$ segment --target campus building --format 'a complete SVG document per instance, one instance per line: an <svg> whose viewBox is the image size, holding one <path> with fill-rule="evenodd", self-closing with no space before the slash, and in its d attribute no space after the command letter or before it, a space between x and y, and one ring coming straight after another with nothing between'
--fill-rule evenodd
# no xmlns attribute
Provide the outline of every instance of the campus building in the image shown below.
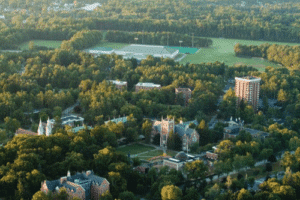
<svg viewBox="0 0 300 200"><path fill-rule="evenodd" d="M140 82L136 84L135 87L135 92L137 92L143 89L144 90L159 89L157 90L161 89L161 85L160 84L148 83L144 83Z"/></svg>
<svg viewBox="0 0 300 200"><path fill-rule="evenodd" d="M261 79L257 77L251 76L245 76L247 77L243 77L239 78L240 77L235 77L235 93L238 98L237 101L237 106L239 105L242 99L246 101L250 106L251 104L255 112L258 110L259 100L260 83Z"/></svg>
<svg viewBox="0 0 300 200"><path fill-rule="evenodd" d="M59 178L61 179L51 181L45 180L41 183L41 191L47 193L50 191L56 193L54 192L59 192L59 189L65 187L69 196L68 199L70 200L75 197L77 197L83 200L98 200L100 195L107 191L109 191L110 185L110 183L104 178L94 175L93 171L90 170L85 172L79 173L78 172L74 175L72 177L70 173L68 170L67 176L63 177Z"/></svg>
<svg viewBox="0 0 300 200"><path fill-rule="evenodd" d="M113 80L109 80L110 82L116 86L116 88L122 91L123 89L127 89L127 81L121 81Z"/></svg>
<svg viewBox="0 0 300 200"><path fill-rule="evenodd" d="M184 150L188 150L190 145L194 143L199 142L200 138L199 134L198 133L195 129L189 128L189 124L193 123L198 126L198 122L196 120L192 121L184 122L181 121L179 124L175 125L175 123L174 119L163 119L162 117L161 121L157 121L157 120L153 122L152 131L152 136L153 138L156 134L160 134L160 146L163 147L167 147L167 142L169 135L169 134L172 130L173 132L178 134L180 137L182 141L182 149Z"/></svg>
<svg viewBox="0 0 300 200"><path fill-rule="evenodd" d="M55 119L49 119L49 117L46 123L45 123L40 119L39 125L38 128L37 133L33 132L32 131L19 128L15 133L15 135L25 134L30 135L43 135L50 136L54 127L55 123ZM84 118L74 115L70 115L61 118L62 126L69 125L67 126L76 127L81 127L81 129L84 129L83 122L84 122ZM78 132L80 130L79 128Z"/></svg>
<svg viewBox="0 0 300 200"><path fill-rule="evenodd" d="M269 134L263 131L258 130L249 128L244 128L244 121L236 118L237 119L233 119L231 116L230 121L229 121L224 122L228 124L228 125L229 126L224 128L223 137L224 141L225 139L234 138L238 136L241 130L245 130L246 132L250 133L253 138L258 138L256 137L263 138L268 137L269 135Z"/></svg>
<svg viewBox="0 0 300 200"><path fill-rule="evenodd" d="M188 154L187 154L183 152L178 152L174 158L167 158L163 160L163 166L169 166L167 167L172 168L178 170L182 170L185 164L189 162L192 162L196 160L199 160L200 158L199 156L195 156Z"/></svg>
<svg viewBox="0 0 300 200"><path fill-rule="evenodd" d="M177 102L178 94L182 94L183 96L184 101L184 105L187 106L189 101L191 98L192 92L190 88L175 88L176 100Z"/></svg>

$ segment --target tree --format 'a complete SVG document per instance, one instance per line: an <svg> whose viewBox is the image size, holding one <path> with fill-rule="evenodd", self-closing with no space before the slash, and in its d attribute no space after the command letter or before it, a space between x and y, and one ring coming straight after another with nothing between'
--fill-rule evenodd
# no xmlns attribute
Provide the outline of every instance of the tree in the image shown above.
<svg viewBox="0 0 300 200"><path fill-rule="evenodd" d="M207 172L207 167L202 160L197 160L195 161L186 163L184 167L184 171L187 173L188 179L196 179L201 178L202 180L205 176L206 170Z"/></svg>
<svg viewBox="0 0 300 200"><path fill-rule="evenodd" d="M244 130L241 130L236 138L238 139L236 140L239 140L243 142L246 142L244 141L249 142L252 140L252 137L250 133Z"/></svg>
<svg viewBox="0 0 300 200"><path fill-rule="evenodd" d="M50 200L47 195L43 192L41 191L36 192L33 196L32 199L33 200Z"/></svg>
<svg viewBox="0 0 300 200"><path fill-rule="evenodd" d="M264 160L268 159L273 153L273 149L265 149L265 148L261 151L260 156L260 158Z"/></svg>
<svg viewBox="0 0 300 200"><path fill-rule="evenodd" d="M214 164L214 171L218 176L223 173L227 174L233 170L232 163L231 159L226 159L225 161L219 160L220 161L215 161Z"/></svg>
<svg viewBox="0 0 300 200"><path fill-rule="evenodd" d="M104 192L103 194L101 194L99 198L101 199L99 200L113 200L113 198L109 191Z"/></svg>
<svg viewBox="0 0 300 200"><path fill-rule="evenodd" d="M164 186L161 190L161 196L162 200L181 200L182 198L182 191L177 186L171 185L166 185L168 186Z"/></svg>
<svg viewBox="0 0 300 200"><path fill-rule="evenodd" d="M126 190L127 186L127 181L121 176L119 172L109 172L108 175L108 180L110 184L110 188L111 194L115 197L119 196L119 194Z"/></svg>
<svg viewBox="0 0 300 200"><path fill-rule="evenodd" d="M142 132L145 137L145 141L148 145L149 144L151 139L152 123L148 120L146 120L142 125Z"/></svg>
<svg viewBox="0 0 300 200"><path fill-rule="evenodd" d="M125 192L120 193L118 198L121 200L132 200L136 199L134 194L133 193L128 191L123 191Z"/></svg>
<svg viewBox="0 0 300 200"><path fill-rule="evenodd" d="M4 119L5 123L5 127L6 131L12 134L16 132L16 131L21 125L19 121L14 118L15 119L9 118L11 117L7 117Z"/></svg>
<svg viewBox="0 0 300 200"><path fill-rule="evenodd" d="M213 200L220 194L221 190L220 186L216 183L214 185L205 192L205 197L209 200Z"/></svg>
<svg viewBox="0 0 300 200"><path fill-rule="evenodd" d="M200 198L200 194L198 192L194 187L189 187L191 188L187 189L186 194L183 198L183 200L191 200L193 199L198 200Z"/></svg>
<svg viewBox="0 0 300 200"><path fill-rule="evenodd" d="M289 147L291 151L295 151L300 145L300 140L296 135L295 137L291 138L289 142Z"/></svg>
<svg viewBox="0 0 300 200"><path fill-rule="evenodd" d="M237 199L238 200L252 200L253 198L252 194L247 190L243 188L238 192Z"/></svg>

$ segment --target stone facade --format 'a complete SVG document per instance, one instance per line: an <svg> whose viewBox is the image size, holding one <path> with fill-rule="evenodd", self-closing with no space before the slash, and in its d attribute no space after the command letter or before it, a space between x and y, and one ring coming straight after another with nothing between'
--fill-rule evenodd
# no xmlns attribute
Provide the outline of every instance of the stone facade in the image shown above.
<svg viewBox="0 0 300 200"><path fill-rule="evenodd" d="M70 176L70 174L68 171L68 175L57 180L51 181L46 181L46 180L41 183L41 188L40 190L46 193L50 191L56 193L54 192L59 192L60 188L64 187L69 195L68 200L70 200L75 197L77 197L83 200L98 200L100 195L107 191L109 191L109 182L104 178L94 175L92 171L86 171L88 172L77 173L76 175Z"/></svg>
<svg viewBox="0 0 300 200"><path fill-rule="evenodd" d="M189 128L189 123L193 123L198 126L198 122L196 120L187 122L182 122L182 120L179 124L175 125L175 123L174 119L163 119L162 117L161 121L155 121L153 122L152 131L152 139L156 134L160 134L160 146L162 147L166 147L167 145L167 140L170 132L172 131L180 136L182 143L183 150L185 150L189 149L189 146L196 142L199 142L200 138L200 136L195 129Z"/></svg>

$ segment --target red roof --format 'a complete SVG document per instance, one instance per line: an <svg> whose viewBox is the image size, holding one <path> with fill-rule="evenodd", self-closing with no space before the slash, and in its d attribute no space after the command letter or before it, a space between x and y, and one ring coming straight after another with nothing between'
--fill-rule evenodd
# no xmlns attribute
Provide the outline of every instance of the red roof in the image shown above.
<svg viewBox="0 0 300 200"><path fill-rule="evenodd" d="M22 134L35 135L37 135L37 133L27 130L19 128L15 133L15 135Z"/></svg>

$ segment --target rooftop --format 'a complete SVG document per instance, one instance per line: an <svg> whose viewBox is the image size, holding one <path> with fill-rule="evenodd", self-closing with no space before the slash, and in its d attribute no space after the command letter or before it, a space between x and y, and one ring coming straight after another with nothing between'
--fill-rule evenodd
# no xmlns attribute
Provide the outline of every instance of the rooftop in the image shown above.
<svg viewBox="0 0 300 200"><path fill-rule="evenodd" d="M256 81L260 81L261 79L261 78L253 76L245 76L243 77L235 77L236 80L243 80Z"/></svg>
<svg viewBox="0 0 300 200"><path fill-rule="evenodd" d="M178 92L191 92L191 89L189 88L175 88L175 91Z"/></svg>
<svg viewBox="0 0 300 200"><path fill-rule="evenodd" d="M137 86L150 87L161 87L161 85L160 84L148 83L146 83L140 82L135 85Z"/></svg>
<svg viewBox="0 0 300 200"><path fill-rule="evenodd" d="M112 83L118 85L126 85L127 83L127 81L123 81L113 80L108 80Z"/></svg>
<svg viewBox="0 0 300 200"><path fill-rule="evenodd" d="M22 134L33 135L37 135L37 133L27 130L19 128L15 133L15 135Z"/></svg>
<svg viewBox="0 0 300 200"><path fill-rule="evenodd" d="M116 54L123 52L131 53L146 54L150 55L159 54L172 54L179 50L169 48L164 46L150 45L143 45L133 44L129 46L127 46L115 52L118 53Z"/></svg>
<svg viewBox="0 0 300 200"><path fill-rule="evenodd" d="M106 124L109 122L113 122L117 123L120 122L124 123L127 122L127 118L125 115L124 117L114 118L115 119L105 121L105 125Z"/></svg>

